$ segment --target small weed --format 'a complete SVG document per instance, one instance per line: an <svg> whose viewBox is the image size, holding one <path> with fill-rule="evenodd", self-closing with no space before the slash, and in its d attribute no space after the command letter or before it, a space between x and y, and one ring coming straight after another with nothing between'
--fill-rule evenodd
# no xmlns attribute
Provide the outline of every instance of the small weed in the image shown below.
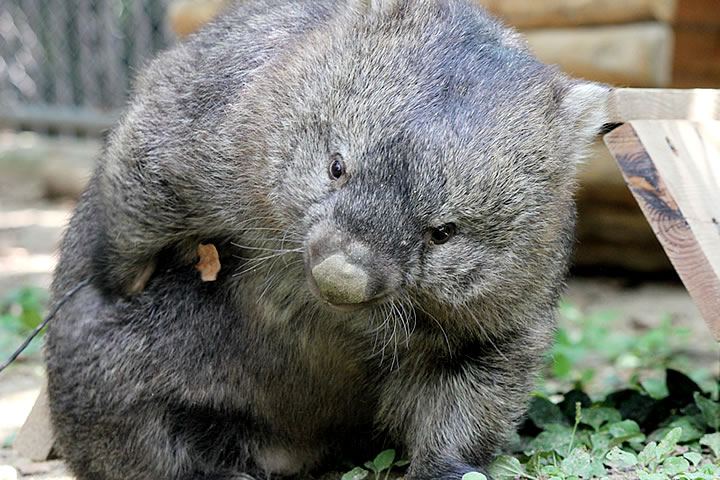
<svg viewBox="0 0 720 480"><path fill-rule="evenodd" d="M650 329L641 335L627 335L614 325L619 315L612 312L586 314L570 303L561 300L558 311L565 327L558 330L555 343L550 352L551 361L545 377L550 381L545 386L545 393L551 394L566 390L572 387L595 390L604 393L627 383L635 384L643 376L644 387L657 398L665 395L657 378L667 368L693 372L694 380L706 383L714 373L692 368L689 358L680 352L689 346L690 330L673 326L669 316L665 316L658 327ZM598 364L610 366L607 370L598 369Z"/></svg>
<svg viewBox="0 0 720 480"><path fill-rule="evenodd" d="M586 394L577 390L567 392L563 401L556 404L541 396L534 397L527 420L520 430L521 436L511 447L508 455L498 457L488 471L497 480L521 478L535 480L573 480L595 478L608 478L632 469L634 478L645 480L707 480L720 478L720 403L715 401L692 380L680 372L668 369L661 385L657 385L652 396L644 389L615 391L603 399L593 403ZM665 396L657 396L660 391L668 392Z"/></svg>
<svg viewBox="0 0 720 480"><path fill-rule="evenodd" d="M47 291L37 287L21 287L10 291L4 297L0 298L0 344L0 356L5 357L11 354L25 338L31 332L42 322L47 300ZM32 342L28 348L27 353L37 352L40 348L40 342Z"/></svg>
<svg viewBox="0 0 720 480"><path fill-rule="evenodd" d="M364 467L356 467L342 475L341 480L362 480L368 477L372 471L375 480L388 480L391 471L393 467L402 467L408 465L409 462L405 460L395 460L396 451L392 449L388 449L383 451L376 456L374 460L365 462Z"/></svg>

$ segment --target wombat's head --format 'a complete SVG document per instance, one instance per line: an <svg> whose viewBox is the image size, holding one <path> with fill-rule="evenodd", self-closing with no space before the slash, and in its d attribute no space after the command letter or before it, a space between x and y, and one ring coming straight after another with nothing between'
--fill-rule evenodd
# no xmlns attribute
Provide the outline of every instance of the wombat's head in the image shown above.
<svg viewBox="0 0 720 480"><path fill-rule="evenodd" d="M551 298L562 282L572 241L574 172L584 149L603 124L607 87L575 81L536 60L512 32L462 2L361 2L315 33L279 62L267 67L265 78L255 84L236 107L237 118L249 119L237 127L253 143L245 154L263 173L252 181L265 195L257 195L270 217L277 219L277 226L303 238L305 273L309 290L324 303L336 309L350 310L393 299L435 310L482 304L499 304L506 310L529 299Z"/></svg>

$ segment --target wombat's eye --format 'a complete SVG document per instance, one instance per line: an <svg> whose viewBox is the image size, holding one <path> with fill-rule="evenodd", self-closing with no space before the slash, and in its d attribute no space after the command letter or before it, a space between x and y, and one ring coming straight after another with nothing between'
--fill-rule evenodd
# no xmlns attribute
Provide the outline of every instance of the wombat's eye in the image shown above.
<svg viewBox="0 0 720 480"><path fill-rule="evenodd" d="M331 180L338 180L345 172L345 166L342 155L338 153L334 153L334 154L330 156L330 161L328 169L328 175Z"/></svg>
<svg viewBox="0 0 720 480"><path fill-rule="evenodd" d="M430 233L430 240L435 244L444 244L454 236L456 232L456 227L454 223L448 223L432 229Z"/></svg>

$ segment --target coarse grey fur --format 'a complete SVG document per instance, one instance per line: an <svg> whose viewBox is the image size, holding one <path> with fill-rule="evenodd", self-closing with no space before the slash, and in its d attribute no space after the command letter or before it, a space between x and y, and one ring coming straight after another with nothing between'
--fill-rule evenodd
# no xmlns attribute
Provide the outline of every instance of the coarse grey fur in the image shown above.
<svg viewBox="0 0 720 480"><path fill-rule="evenodd" d="M52 418L59 447L78 479L201 479L303 474L333 467L333 462L365 460L386 447L397 447L411 460L406 479L457 479L470 470L484 469L523 415L529 390L553 333L555 308L573 243L575 166L605 119L606 87L574 80L533 58L518 36L464 0L259 0L239 3L204 30L157 58L139 77L132 102L115 130L65 235L53 289L56 299L86 277L93 281L68 302L48 329L46 353ZM223 267L216 282L202 282L195 268L199 243L215 244ZM456 234L446 242L433 240L433 228L453 223ZM327 171L334 157L345 162L337 180Z"/></svg>

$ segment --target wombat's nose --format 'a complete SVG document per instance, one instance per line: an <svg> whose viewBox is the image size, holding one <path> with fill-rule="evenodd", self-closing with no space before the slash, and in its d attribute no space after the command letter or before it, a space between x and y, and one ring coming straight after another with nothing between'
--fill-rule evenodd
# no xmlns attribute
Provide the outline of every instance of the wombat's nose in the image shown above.
<svg viewBox="0 0 720 480"><path fill-rule="evenodd" d="M333 304L357 304L368 300L367 287L369 280L367 272L362 268L350 262L343 253L336 253L326 258L312 268L311 273L320 293L324 299Z"/></svg>

